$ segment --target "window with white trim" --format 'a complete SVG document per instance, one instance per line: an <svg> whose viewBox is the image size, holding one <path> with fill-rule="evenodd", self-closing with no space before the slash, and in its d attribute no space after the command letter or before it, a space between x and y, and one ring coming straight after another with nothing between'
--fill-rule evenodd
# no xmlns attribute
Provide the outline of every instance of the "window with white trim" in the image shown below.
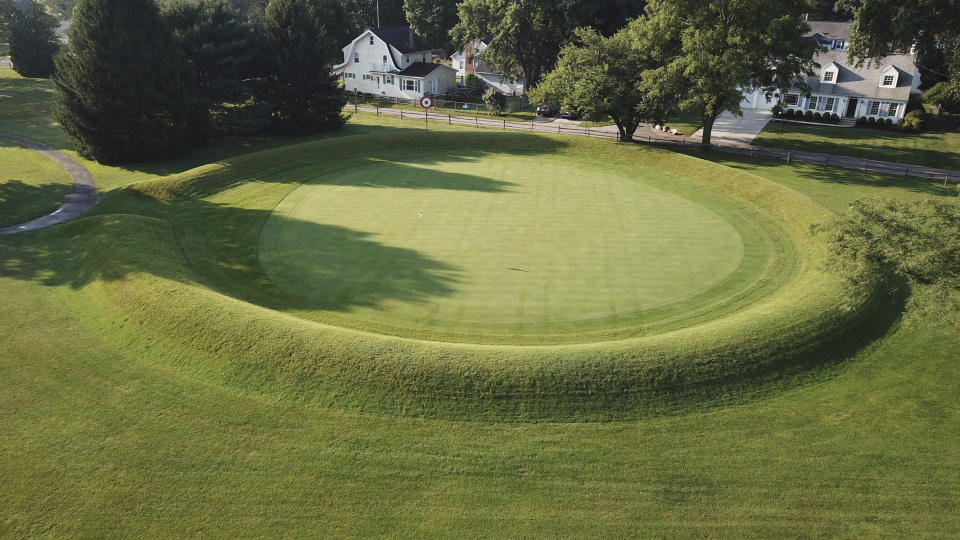
<svg viewBox="0 0 960 540"><path fill-rule="evenodd" d="M823 77L823 81L826 82L834 82L835 72L831 70L829 70L824 72Z"/></svg>
<svg viewBox="0 0 960 540"><path fill-rule="evenodd" d="M360 60L360 57L358 53L354 53L354 62L355 64L359 64Z"/></svg>
<svg viewBox="0 0 960 540"><path fill-rule="evenodd" d="M413 79L403 79L403 89L409 91L420 92L420 81Z"/></svg>
<svg viewBox="0 0 960 540"><path fill-rule="evenodd" d="M795 94L787 94L785 97L785 104L789 106L796 106L798 103L799 99L799 95Z"/></svg>
<svg viewBox="0 0 960 540"><path fill-rule="evenodd" d="M880 102L878 101L873 101L870 105L869 114L872 115L877 115L879 114Z"/></svg>
<svg viewBox="0 0 960 540"><path fill-rule="evenodd" d="M807 109L816 110L818 106L820 97L816 96L812 96L810 99Z"/></svg>
<svg viewBox="0 0 960 540"><path fill-rule="evenodd" d="M824 110L828 112L832 112L834 110L836 99L832 97L827 97L825 103Z"/></svg>
<svg viewBox="0 0 960 540"><path fill-rule="evenodd" d="M391 75L384 75L384 84L394 84L394 77Z"/></svg>
<svg viewBox="0 0 960 540"><path fill-rule="evenodd" d="M369 36L369 45L374 45L374 38L371 34L371 36Z"/></svg>
<svg viewBox="0 0 960 540"><path fill-rule="evenodd" d="M833 49L837 49L841 50L845 48L845 40L841 39L837 39L833 41Z"/></svg>
<svg viewBox="0 0 960 540"><path fill-rule="evenodd" d="M883 77L882 86L892 86L894 83L894 75L884 75Z"/></svg>
<svg viewBox="0 0 960 540"><path fill-rule="evenodd" d="M375 80L375 78L373 75L365 74L364 74L362 78L365 80Z"/></svg>
<svg viewBox="0 0 960 540"><path fill-rule="evenodd" d="M896 116L899 108L900 103L891 103L889 106L888 112L889 116Z"/></svg>
<svg viewBox="0 0 960 540"><path fill-rule="evenodd" d="M355 73L348 72L344 74L345 78L355 79Z"/></svg>

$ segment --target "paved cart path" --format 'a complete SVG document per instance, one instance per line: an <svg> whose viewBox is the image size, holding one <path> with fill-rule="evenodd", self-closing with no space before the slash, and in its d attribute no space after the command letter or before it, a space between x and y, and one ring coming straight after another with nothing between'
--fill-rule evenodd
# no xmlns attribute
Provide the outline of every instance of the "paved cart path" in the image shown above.
<svg viewBox="0 0 960 540"><path fill-rule="evenodd" d="M97 200L93 177L90 172L79 163L64 153L45 144L18 136L0 133L0 138L45 155L65 168L72 178L74 183L74 189L72 193L66 195L64 203L51 213L45 215L21 224L0 228L0 235L9 235L43 228L68 221L82 215L96 204Z"/></svg>

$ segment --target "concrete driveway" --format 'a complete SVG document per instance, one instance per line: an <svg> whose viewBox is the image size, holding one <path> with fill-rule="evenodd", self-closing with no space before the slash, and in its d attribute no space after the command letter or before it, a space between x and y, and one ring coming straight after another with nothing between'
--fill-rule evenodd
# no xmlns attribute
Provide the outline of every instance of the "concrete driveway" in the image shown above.
<svg viewBox="0 0 960 540"><path fill-rule="evenodd" d="M768 110L754 109L744 109L741 117L735 116L728 111L723 112L715 121L711 136L711 143L731 146L749 146L753 140L770 120L772 116L772 112ZM702 129L695 132L694 137L702 137Z"/></svg>

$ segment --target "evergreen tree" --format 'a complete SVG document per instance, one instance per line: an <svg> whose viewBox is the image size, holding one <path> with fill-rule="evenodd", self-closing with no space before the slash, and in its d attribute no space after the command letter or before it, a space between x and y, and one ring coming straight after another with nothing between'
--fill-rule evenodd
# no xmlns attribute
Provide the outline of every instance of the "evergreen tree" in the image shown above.
<svg viewBox="0 0 960 540"><path fill-rule="evenodd" d="M162 18L154 0L77 0L68 43L56 57L57 120L74 140L77 150L83 155L106 163L167 157L184 151L196 142L194 125L196 114L195 99L188 93L187 74L170 30Z"/></svg>
<svg viewBox="0 0 960 540"><path fill-rule="evenodd" d="M196 92L200 107L215 127L226 131L247 134L260 130L269 122L270 108L264 104L256 83L266 74L265 67L267 60L263 38L256 25L245 21L243 16L231 10L223 0L176 0L165 5L164 16L173 29L178 48L190 71L192 85Z"/></svg>
<svg viewBox="0 0 960 540"><path fill-rule="evenodd" d="M10 25L10 56L15 70L21 75L27 77L49 77L54 71L53 58L59 47L59 42L54 31L58 25L56 18L49 14L41 4L35 0L31 0L24 11L16 11Z"/></svg>
<svg viewBox="0 0 960 540"><path fill-rule="evenodd" d="M307 0L271 0L265 12L265 26L270 48L274 55L274 73L269 82L269 98L274 110L274 127L278 132L290 134L305 134L340 127L346 122L341 111L347 100L336 78L330 75L331 67L329 51L324 50L328 42L325 30Z"/></svg>
<svg viewBox="0 0 960 540"><path fill-rule="evenodd" d="M11 0L0 0L0 44L8 44L10 39L10 26L16 13L16 8Z"/></svg>

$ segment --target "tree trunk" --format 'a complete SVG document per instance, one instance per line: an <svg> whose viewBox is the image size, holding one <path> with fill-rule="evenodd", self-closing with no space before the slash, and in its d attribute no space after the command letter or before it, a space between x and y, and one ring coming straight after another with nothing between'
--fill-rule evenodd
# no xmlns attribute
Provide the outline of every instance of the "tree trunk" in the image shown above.
<svg viewBox="0 0 960 540"><path fill-rule="evenodd" d="M706 147L710 146L712 130L716 116L717 115L709 115L704 112L703 119L703 126L702 139L701 144Z"/></svg>
<svg viewBox="0 0 960 540"><path fill-rule="evenodd" d="M614 122L618 129L621 141L632 141L632 137L633 133L628 131L625 127L624 123L619 118L611 116Z"/></svg>

